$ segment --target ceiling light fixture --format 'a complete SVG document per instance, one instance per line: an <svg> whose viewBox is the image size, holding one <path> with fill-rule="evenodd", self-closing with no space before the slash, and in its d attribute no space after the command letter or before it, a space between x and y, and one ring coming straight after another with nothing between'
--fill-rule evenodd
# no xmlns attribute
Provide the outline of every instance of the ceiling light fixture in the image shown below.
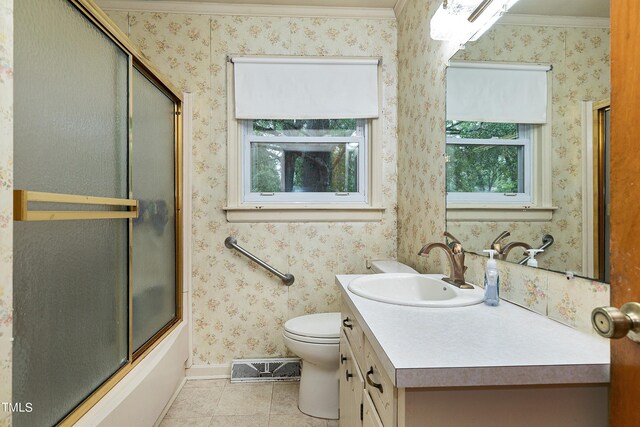
<svg viewBox="0 0 640 427"><path fill-rule="evenodd" d="M463 46L468 40L475 41L498 20L517 0L444 0L442 5L438 9L431 20L431 38L435 40L441 40L453 42Z"/></svg>

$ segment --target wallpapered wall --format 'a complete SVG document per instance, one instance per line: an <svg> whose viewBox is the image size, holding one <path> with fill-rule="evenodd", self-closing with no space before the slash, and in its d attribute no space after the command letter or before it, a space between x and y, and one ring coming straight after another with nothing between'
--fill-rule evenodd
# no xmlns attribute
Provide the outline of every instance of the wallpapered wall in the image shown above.
<svg viewBox="0 0 640 427"><path fill-rule="evenodd" d="M512 235L505 241L524 241L535 247L542 245L542 235L552 234L556 240L548 252L537 257L541 267L562 271L582 272L582 180L581 101L586 100L598 101L609 97L610 83L609 29L591 28L571 28L532 26L496 25L476 42L468 43L465 49L458 52L453 59L476 61L498 61L552 64L552 127L553 205L558 207L550 222L456 222L448 221L447 228L463 242L468 250L478 251L489 248L490 244L501 231L508 230ZM522 258L522 252L515 250L512 255L514 260Z"/></svg>
<svg viewBox="0 0 640 427"><path fill-rule="evenodd" d="M429 38L429 21L440 1L409 0L398 20L399 92L398 118L399 130L398 169L398 257L421 271L441 271L437 257L426 262L415 254L424 243L440 240L445 223L444 141L445 113L445 63L458 47L433 41ZM598 99L608 94L608 76L608 58L603 45L608 45L608 32L585 30L571 34L565 29L538 28L542 33L551 32L544 37L534 38L535 29L525 27L522 32L506 33L500 28L489 33L490 38L511 37L509 42L496 43L495 52L478 44L469 48L469 59L482 60L489 55L503 61L560 62L553 76L562 84L571 79L570 72L581 71L573 84L567 86L558 96L575 103L584 98ZM499 261L501 281L501 297L575 328L591 333L590 313L595 306L609 305L609 285L583 279L567 280L564 275ZM567 191L554 196L566 206L563 227L572 229L572 237L580 234L580 224L573 214L580 213L580 180L569 186L570 177L579 172L580 128L578 105L577 121L573 108L558 106L553 109L559 117L553 128L553 139L567 142L555 147L554 180ZM468 254L466 260L468 282L482 284L486 258ZM589 89L583 88L590 72L603 83ZM580 53L596 48L599 53L585 58ZM530 55L530 51L538 52L538 56Z"/></svg>
<svg viewBox="0 0 640 427"><path fill-rule="evenodd" d="M290 318L307 313L339 311L339 293L334 281L335 273L365 273L365 258L396 258L396 209L397 93L396 24L394 20L292 18L281 17L216 16L107 11L110 15L151 60L181 89L195 93L193 134L193 283L194 363L212 365L228 363L234 358L280 356L287 353L281 336L283 323ZM364 223L285 223L229 224L222 209L226 204L227 121L226 110L226 56L235 54L378 56L383 58L383 92L382 115L384 219L380 222ZM230 235L236 236L240 244L283 271L292 273L297 280L289 289L277 279L223 246L223 240Z"/></svg>
<svg viewBox="0 0 640 427"><path fill-rule="evenodd" d="M0 0L0 402L11 402L11 394L12 308L12 249L13 245L12 230L13 148L13 0ZM0 407L0 426L9 426L11 422L11 414Z"/></svg>
<svg viewBox="0 0 640 427"><path fill-rule="evenodd" d="M436 0L409 0L398 19L399 94L398 115L399 137L398 162L398 259L422 271L439 272L443 255L435 251L427 258L417 256L419 249L426 243L443 240L442 234L445 230L444 118L445 104L445 70L447 61L457 48L449 43L444 43L431 40L429 32L429 20L441 2Z"/></svg>

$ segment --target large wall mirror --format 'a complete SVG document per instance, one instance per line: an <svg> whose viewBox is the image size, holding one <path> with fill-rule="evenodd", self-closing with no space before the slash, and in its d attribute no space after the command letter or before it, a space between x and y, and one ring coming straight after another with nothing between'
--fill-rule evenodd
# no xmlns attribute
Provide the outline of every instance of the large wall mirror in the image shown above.
<svg viewBox="0 0 640 427"><path fill-rule="evenodd" d="M539 268L571 273L608 282L608 126L610 83L610 59L609 2L601 0L521 0L477 41L470 41L452 57L447 72L447 171L447 230L462 242L466 251L483 254L482 250L494 248L500 251L499 259L524 264L528 261L525 249L545 249L535 257Z"/></svg>

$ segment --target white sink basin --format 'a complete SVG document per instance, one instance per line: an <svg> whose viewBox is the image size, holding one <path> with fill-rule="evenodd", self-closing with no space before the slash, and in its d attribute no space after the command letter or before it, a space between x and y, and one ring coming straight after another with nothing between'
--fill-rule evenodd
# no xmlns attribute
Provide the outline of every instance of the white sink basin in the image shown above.
<svg viewBox="0 0 640 427"><path fill-rule="evenodd" d="M365 298L391 304L426 307L457 307L478 304L484 300L484 292L482 288L476 287L472 289L460 289L441 280L444 276L440 274L383 273L385 274L373 274L357 278L349 283L348 289L355 294Z"/></svg>

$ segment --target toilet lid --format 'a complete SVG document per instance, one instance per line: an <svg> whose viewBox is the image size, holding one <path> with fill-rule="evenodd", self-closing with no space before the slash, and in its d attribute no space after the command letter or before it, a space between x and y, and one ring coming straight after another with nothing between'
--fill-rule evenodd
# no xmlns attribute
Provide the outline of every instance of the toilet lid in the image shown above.
<svg viewBox="0 0 640 427"><path fill-rule="evenodd" d="M339 338L340 334L340 312L332 313L321 313L302 316L291 319L285 322L284 329L290 333L302 336L322 338Z"/></svg>

